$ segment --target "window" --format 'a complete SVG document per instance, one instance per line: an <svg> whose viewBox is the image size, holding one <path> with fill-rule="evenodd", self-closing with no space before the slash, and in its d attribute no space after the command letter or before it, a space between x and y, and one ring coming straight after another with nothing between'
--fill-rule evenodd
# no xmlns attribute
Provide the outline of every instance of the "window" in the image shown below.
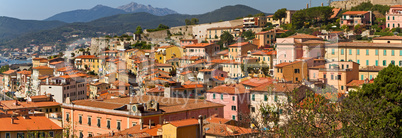
<svg viewBox="0 0 402 138"><path fill-rule="evenodd" d="M349 49L349 55L352 55L352 49Z"/></svg>
<svg viewBox="0 0 402 138"><path fill-rule="evenodd" d="M331 52L333 56L335 53L335 49L332 49L332 52Z"/></svg>
<svg viewBox="0 0 402 138"><path fill-rule="evenodd" d="M341 90L345 89L344 88L344 86L341 86Z"/></svg>
<svg viewBox="0 0 402 138"><path fill-rule="evenodd" d="M235 101L235 96L232 96L232 101Z"/></svg>
<svg viewBox="0 0 402 138"><path fill-rule="evenodd" d="M234 115L232 115L232 120L236 120L236 116Z"/></svg>
<svg viewBox="0 0 402 138"><path fill-rule="evenodd" d="M360 64L360 60L357 60L357 63Z"/></svg>
<svg viewBox="0 0 402 138"><path fill-rule="evenodd" d="M66 113L66 121L69 122L69 113Z"/></svg>
<svg viewBox="0 0 402 138"><path fill-rule="evenodd" d="M331 80L334 80L334 75L331 74Z"/></svg>
<svg viewBox="0 0 402 138"><path fill-rule="evenodd" d="M402 56L402 50L400 50L400 56Z"/></svg>
<svg viewBox="0 0 402 138"><path fill-rule="evenodd" d="M91 117L89 115L88 120L88 125L91 126Z"/></svg>
<svg viewBox="0 0 402 138"><path fill-rule="evenodd" d="M383 55L386 56L387 52L386 50L383 50Z"/></svg>
<svg viewBox="0 0 402 138"><path fill-rule="evenodd" d="M338 75L337 78L337 80L341 80L341 75Z"/></svg>
<svg viewBox="0 0 402 138"><path fill-rule="evenodd" d="M341 55L344 55L344 49L341 49Z"/></svg>
<svg viewBox="0 0 402 138"><path fill-rule="evenodd" d="M393 49L391 52L392 57L393 56L395 56L395 51Z"/></svg>
<svg viewBox="0 0 402 138"><path fill-rule="evenodd" d="M378 55L378 50L376 48L375 53L375 55Z"/></svg>
<svg viewBox="0 0 402 138"><path fill-rule="evenodd" d="M232 106L231 109L231 110L236 111L236 106Z"/></svg>
<svg viewBox="0 0 402 138"><path fill-rule="evenodd" d="M372 75L370 75L370 81L372 79Z"/></svg>
<svg viewBox="0 0 402 138"><path fill-rule="evenodd" d="M383 66L386 66L386 60L383 60Z"/></svg>
<svg viewBox="0 0 402 138"><path fill-rule="evenodd" d="M84 136L82 131L80 131L79 136L79 138L83 138Z"/></svg>
<svg viewBox="0 0 402 138"><path fill-rule="evenodd" d="M366 64L368 67L369 63L369 60L366 60Z"/></svg>
<svg viewBox="0 0 402 138"><path fill-rule="evenodd" d="M361 75L361 79L359 80L364 80L364 75Z"/></svg>
<svg viewBox="0 0 402 138"><path fill-rule="evenodd" d="M221 100L223 100L223 94L221 94Z"/></svg>
<svg viewBox="0 0 402 138"><path fill-rule="evenodd" d="M402 66L402 61L399 61L399 66Z"/></svg>
<svg viewBox="0 0 402 138"><path fill-rule="evenodd" d="M137 124L137 122L132 122L132 126L136 126Z"/></svg>
<svg viewBox="0 0 402 138"><path fill-rule="evenodd" d="M251 107L251 112L255 112L255 107Z"/></svg>
<svg viewBox="0 0 402 138"><path fill-rule="evenodd" d="M255 101L255 96L256 95L252 94L252 101Z"/></svg>
<svg viewBox="0 0 402 138"><path fill-rule="evenodd" d="M79 124L82 124L82 115L79 115L79 122L78 120Z"/></svg>
<svg viewBox="0 0 402 138"><path fill-rule="evenodd" d="M294 69L294 73L300 73L300 69Z"/></svg>
<svg viewBox="0 0 402 138"><path fill-rule="evenodd" d="M121 121L117 121L117 130L120 130L121 128Z"/></svg>
<svg viewBox="0 0 402 138"><path fill-rule="evenodd" d="M369 49L366 49L366 55L369 55Z"/></svg>
<svg viewBox="0 0 402 138"><path fill-rule="evenodd" d="M391 64L395 65L395 61L393 60L392 59Z"/></svg>
<svg viewBox="0 0 402 138"><path fill-rule="evenodd" d="M93 137L92 132L88 132L88 137Z"/></svg>
<svg viewBox="0 0 402 138"><path fill-rule="evenodd" d="M215 94L213 94L213 99L215 99Z"/></svg>
<svg viewBox="0 0 402 138"><path fill-rule="evenodd" d="M101 127L101 118L97 118L97 126L100 127Z"/></svg>
<svg viewBox="0 0 402 138"><path fill-rule="evenodd" d="M278 98L279 97L275 94L274 98L274 102L277 102Z"/></svg>
<svg viewBox="0 0 402 138"><path fill-rule="evenodd" d="M23 132L19 132L18 134L17 132L17 138L24 138L24 133Z"/></svg>
<svg viewBox="0 0 402 138"><path fill-rule="evenodd" d="M268 96L266 95L264 95L264 101L268 101Z"/></svg>
<svg viewBox="0 0 402 138"><path fill-rule="evenodd" d="M50 137L54 137L54 131L49 131L49 135Z"/></svg>
<svg viewBox="0 0 402 138"><path fill-rule="evenodd" d="M111 122L109 118L107 121L107 128L110 129L110 124Z"/></svg>
<svg viewBox="0 0 402 138"><path fill-rule="evenodd" d="M378 60L375 60L375 66L378 66Z"/></svg>
<svg viewBox="0 0 402 138"><path fill-rule="evenodd" d="M5 138L11 138L11 137L10 133L5 133Z"/></svg>
<svg viewBox="0 0 402 138"><path fill-rule="evenodd" d="M360 55L360 49L357 49L356 52L357 55Z"/></svg>

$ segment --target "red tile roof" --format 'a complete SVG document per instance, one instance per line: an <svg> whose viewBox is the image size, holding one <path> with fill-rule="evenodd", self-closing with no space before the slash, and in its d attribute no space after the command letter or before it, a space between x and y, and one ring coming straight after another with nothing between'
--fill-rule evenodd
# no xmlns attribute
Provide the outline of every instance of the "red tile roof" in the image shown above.
<svg viewBox="0 0 402 138"><path fill-rule="evenodd" d="M182 47L184 48L203 48L209 46L214 45L216 44L210 43L195 43L197 44L192 44L185 46Z"/></svg>
<svg viewBox="0 0 402 138"><path fill-rule="evenodd" d="M277 83L271 84L267 83L262 85L261 85L257 87L250 89L250 91L267 92L270 90L273 92L290 92L301 85L297 84L289 83Z"/></svg>
<svg viewBox="0 0 402 138"><path fill-rule="evenodd" d="M275 79L269 78L252 78L241 82L241 84L249 86L255 87L259 86L263 84L272 84L274 80Z"/></svg>
<svg viewBox="0 0 402 138"><path fill-rule="evenodd" d="M390 6L390 8L402 8L402 5L392 5L394 6Z"/></svg>
<svg viewBox="0 0 402 138"><path fill-rule="evenodd" d="M49 69L49 70L52 69L54 69L47 66L39 66L37 67L33 67L32 69L42 70Z"/></svg>
<svg viewBox="0 0 402 138"><path fill-rule="evenodd" d="M245 88L242 84L234 84L230 85L223 85L217 86L207 91L207 92L212 93L218 93L235 94L239 94L248 93Z"/></svg>
<svg viewBox="0 0 402 138"><path fill-rule="evenodd" d="M96 57L95 55L82 55L75 57L76 59L80 58L81 59L92 59Z"/></svg>
<svg viewBox="0 0 402 138"><path fill-rule="evenodd" d="M238 43L234 43L236 44L229 45L229 47L238 47L245 46L251 43L247 42L240 42Z"/></svg>
<svg viewBox="0 0 402 138"><path fill-rule="evenodd" d="M11 124L11 117L0 117L0 126L0 130L1 132L20 131L24 131L22 132L29 131L35 131L54 130L60 130L64 129L62 128L43 115L36 115L34 116L29 116L29 118L24 119L22 116L14 117L14 124Z"/></svg>
<svg viewBox="0 0 402 138"><path fill-rule="evenodd" d="M183 120L177 121L172 121L167 124L170 124L176 127L183 127L187 126L198 125L198 120L196 119L187 119Z"/></svg>
<svg viewBox="0 0 402 138"><path fill-rule="evenodd" d="M23 74L28 75L33 73L30 71L24 70L22 71L16 72L19 74Z"/></svg>
<svg viewBox="0 0 402 138"><path fill-rule="evenodd" d="M348 12L344 12L343 15L359 15L368 13L368 11L346 11Z"/></svg>
<svg viewBox="0 0 402 138"><path fill-rule="evenodd" d="M245 137L244 135L252 134L254 133L258 133L258 131L253 129L236 126L231 125L214 123L209 123L211 124L207 124L203 127L207 135L213 135L223 137L232 137L239 136L243 135Z"/></svg>
<svg viewBox="0 0 402 138"><path fill-rule="evenodd" d="M402 36L383 36L381 37L374 37L373 40L402 40Z"/></svg>
<svg viewBox="0 0 402 138"><path fill-rule="evenodd" d="M126 86L127 87L131 85L129 84L118 80L112 83L114 86Z"/></svg>
<svg viewBox="0 0 402 138"><path fill-rule="evenodd" d="M313 35L305 34L297 34L292 36L286 37L289 38L301 39L305 38L318 39L323 39L321 38Z"/></svg>
<svg viewBox="0 0 402 138"><path fill-rule="evenodd" d="M292 62L291 63L289 62L285 62L275 65L275 67L283 67L294 64L295 63L302 62L300 61L296 61Z"/></svg>
<svg viewBox="0 0 402 138"><path fill-rule="evenodd" d="M366 80L353 80L346 85L348 87L357 87L362 85L366 83ZM369 83L374 83L374 81L372 80L370 81L367 82Z"/></svg>
<svg viewBox="0 0 402 138"><path fill-rule="evenodd" d="M10 70L3 72L3 74L11 74L16 72L16 70Z"/></svg>
<svg viewBox="0 0 402 138"><path fill-rule="evenodd" d="M341 10L341 8L334 8L332 9L333 13L330 18L333 19L331 18L336 18L339 13Z"/></svg>

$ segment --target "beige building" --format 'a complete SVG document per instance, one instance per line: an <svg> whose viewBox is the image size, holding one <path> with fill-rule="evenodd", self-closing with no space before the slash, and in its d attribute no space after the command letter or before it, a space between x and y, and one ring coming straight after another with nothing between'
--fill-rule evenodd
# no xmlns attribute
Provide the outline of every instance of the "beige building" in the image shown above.
<svg viewBox="0 0 402 138"><path fill-rule="evenodd" d="M273 25L277 25L280 26L282 24L288 24L292 22L292 18L293 14L297 11L295 10L287 10L286 12L286 16L284 19L283 17L281 21L277 20L275 20L273 19L273 15L271 15L267 16L267 22L269 22L273 24Z"/></svg>
<svg viewBox="0 0 402 138"><path fill-rule="evenodd" d="M230 33L235 37L236 37L240 36L241 32L242 32L243 28L242 26L235 26L233 27L218 27L208 28L207 31L207 41L216 41L220 40L221 35L226 31Z"/></svg>
<svg viewBox="0 0 402 138"><path fill-rule="evenodd" d="M398 43L391 43L397 41L392 39L385 40L381 40L380 41L378 37L374 42L341 42L333 44L326 45L326 52L325 59L332 61L352 61L360 64L360 67L375 66L379 66L386 67L391 64L402 66L402 44ZM387 42L389 41L390 43L377 43L380 42Z"/></svg>
<svg viewBox="0 0 402 138"><path fill-rule="evenodd" d="M363 67L359 69L359 80L364 80L369 79L367 80L372 80L378 76L379 71L380 71L386 67L376 66L366 66L368 67Z"/></svg>

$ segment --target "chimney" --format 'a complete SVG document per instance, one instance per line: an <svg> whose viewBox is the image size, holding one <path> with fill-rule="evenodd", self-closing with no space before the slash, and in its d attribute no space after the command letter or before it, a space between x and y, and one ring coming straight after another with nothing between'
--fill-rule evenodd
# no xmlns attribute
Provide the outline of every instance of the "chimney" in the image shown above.
<svg viewBox="0 0 402 138"><path fill-rule="evenodd" d="M151 124L152 126L151 122L153 121L149 120L149 124L148 128L151 129Z"/></svg>
<svg viewBox="0 0 402 138"><path fill-rule="evenodd" d="M322 8L324 6L322 2L321 5Z"/></svg>
<svg viewBox="0 0 402 138"><path fill-rule="evenodd" d="M14 118L15 117L11 116L11 124L14 124Z"/></svg>
<svg viewBox="0 0 402 138"><path fill-rule="evenodd" d="M202 115L199 115L198 119L199 127L199 137L203 137L203 119Z"/></svg>
<svg viewBox="0 0 402 138"><path fill-rule="evenodd" d="M307 10L309 8L309 4L307 2L306 6Z"/></svg>
<svg viewBox="0 0 402 138"><path fill-rule="evenodd" d="M144 129L143 128L143 122L141 118L140 120L140 130Z"/></svg>

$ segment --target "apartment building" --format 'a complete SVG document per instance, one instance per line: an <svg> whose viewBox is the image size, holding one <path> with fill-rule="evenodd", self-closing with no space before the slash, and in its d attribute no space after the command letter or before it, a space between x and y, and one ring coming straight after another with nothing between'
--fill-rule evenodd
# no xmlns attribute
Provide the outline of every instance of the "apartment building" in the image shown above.
<svg viewBox="0 0 402 138"><path fill-rule="evenodd" d="M52 94L56 102L63 103L68 101L67 98L72 101L74 100L78 100L87 99L87 84L86 79L87 75L86 74L82 74L77 74L67 75L56 77L54 77L50 79L48 79L46 83L41 83L40 88L40 93Z"/></svg>
<svg viewBox="0 0 402 138"><path fill-rule="evenodd" d="M345 25L351 28L352 28L357 25L362 25L371 26L372 24L373 16L371 11L348 11L343 13L341 18L340 19L340 24L341 26Z"/></svg>
<svg viewBox="0 0 402 138"><path fill-rule="evenodd" d="M295 59L306 58L317 58L324 57L325 51L325 43L322 38L316 36L305 34L295 34L297 35L290 36L286 38L279 38L275 41L277 41L276 45L277 45L276 49L277 53L277 62L275 63L279 64L285 62L292 62L297 60Z"/></svg>
<svg viewBox="0 0 402 138"><path fill-rule="evenodd" d="M3 72L3 91L8 92L15 92L17 89L17 71L15 70L10 70Z"/></svg>
<svg viewBox="0 0 402 138"><path fill-rule="evenodd" d="M241 35L241 32L243 32L243 26L235 26L233 27L218 27L208 28L207 31L207 41L211 42L214 41L219 41L221 36L225 31L228 32L234 36L232 37L236 37L235 38Z"/></svg>
<svg viewBox="0 0 402 138"><path fill-rule="evenodd" d="M211 89L206 92L206 100L209 101L216 103L225 104L225 106L223 110L224 112L224 118L226 119L230 119L238 121L242 120L242 116L244 119L249 113L248 104L249 106L249 92L245 90L247 89L241 84L235 84L231 85L223 85L217 86Z"/></svg>
<svg viewBox="0 0 402 138"><path fill-rule="evenodd" d="M267 18L264 16L260 16L258 17L244 17L243 20L243 28L248 28L261 27L265 26L266 22L267 22Z"/></svg>
<svg viewBox="0 0 402 138"><path fill-rule="evenodd" d="M295 61L293 62L285 62L278 64L274 66L274 79L275 79L281 82L287 82L298 83L308 79L308 67L306 62L300 61Z"/></svg>
<svg viewBox="0 0 402 138"><path fill-rule="evenodd" d="M242 61L242 57L245 56L252 51L257 50L258 46L250 43L248 42L240 42L238 43L234 43L236 44L229 45L229 51L228 55L230 60Z"/></svg>
<svg viewBox="0 0 402 138"><path fill-rule="evenodd" d="M375 66L379 66L386 67L391 64L402 66L402 43L390 43L392 42L396 42L401 40L392 40L388 38L383 38L374 38L373 42L342 42L331 44L326 45L326 50L325 59L332 61L352 61L360 64L360 67ZM386 43L379 43L381 42L388 42ZM398 36L394 36L395 39ZM402 37L397 38L401 39Z"/></svg>
<svg viewBox="0 0 402 138"><path fill-rule="evenodd" d="M388 12L386 14L386 27L391 29L394 28L400 28L402 24L402 5L392 5L394 6L390 6L390 8Z"/></svg>
<svg viewBox="0 0 402 138"><path fill-rule="evenodd" d="M181 58L183 55L183 49L181 47L175 46L160 46L162 47L158 47L158 48L155 52L155 59L157 63L163 63L163 65L167 61L173 58Z"/></svg>
<svg viewBox="0 0 402 138"><path fill-rule="evenodd" d="M180 46L182 47L187 45L194 44L198 43L198 40L196 39L181 39L180 42Z"/></svg>
<svg viewBox="0 0 402 138"><path fill-rule="evenodd" d="M273 15L268 15L266 19L267 19L267 22L269 22L273 24L273 25L280 26L282 24L287 24L292 23L292 18L293 14L297 11L295 10L288 10L287 9L285 18L283 18L280 20L275 20L273 19Z"/></svg>
<svg viewBox="0 0 402 138"><path fill-rule="evenodd" d="M212 58L212 60L215 56L215 53L219 51L220 51L220 46L216 44L210 43L199 43L195 44L191 44L183 47L183 52L185 56L192 57L194 56L201 57L209 59Z"/></svg>

